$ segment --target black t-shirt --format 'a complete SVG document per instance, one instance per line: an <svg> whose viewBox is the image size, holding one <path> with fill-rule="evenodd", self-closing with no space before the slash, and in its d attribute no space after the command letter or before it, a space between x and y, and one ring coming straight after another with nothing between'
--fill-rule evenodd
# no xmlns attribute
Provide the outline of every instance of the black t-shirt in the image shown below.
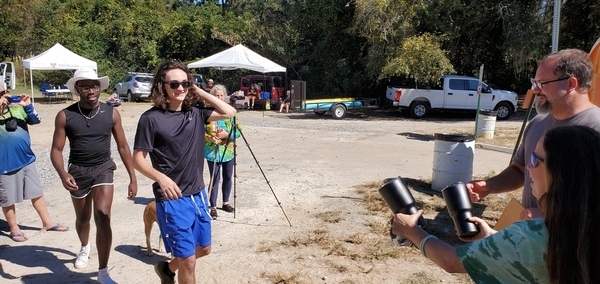
<svg viewBox="0 0 600 284"><path fill-rule="evenodd" d="M69 140L70 149L69 162L71 164L88 167L99 165L108 161L111 157L111 142L112 130L114 125L113 116L113 107L102 103L99 104L98 108L92 109L87 109L78 107L78 103L75 103L63 110L66 116L66 122L65 133Z"/></svg>
<svg viewBox="0 0 600 284"><path fill-rule="evenodd" d="M135 137L134 150L148 151L153 168L154 168L168 176L178 185L184 197L200 192L205 186L203 180L204 152L204 128L208 118L212 114L212 110L193 107L188 111L165 111L157 107L153 107L142 114L138 123L137 131ZM156 181L152 186L157 201L167 200Z"/></svg>

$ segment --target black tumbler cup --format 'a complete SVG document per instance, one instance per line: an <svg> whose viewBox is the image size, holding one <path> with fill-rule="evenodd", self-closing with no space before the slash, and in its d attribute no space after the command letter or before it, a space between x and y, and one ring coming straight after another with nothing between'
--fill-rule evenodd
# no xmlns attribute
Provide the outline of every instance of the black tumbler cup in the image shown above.
<svg viewBox="0 0 600 284"><path fill-rule="evenodd" d="M394 214L399 213L410 215L415 214L419 209L416 204L415 200L407 187L402 181L399 176L396 178L391 178L384 180L384 184L379 188L379 192L391 210ZM422 227L426 225L425 219L421 216L418 221L418 225Z"/></svg>
<svg viewBox="0 0 600 284"><path fill-rule="evenodd" d="M459 237L466 238L476 235L479 231L478 227L474 223L467 220L468 218L472 216L472 204L468 192L468 190L465 184L461 182L458 182L446 187L441 191L445 201L449 214L452 218L458 233Z"/></svg>

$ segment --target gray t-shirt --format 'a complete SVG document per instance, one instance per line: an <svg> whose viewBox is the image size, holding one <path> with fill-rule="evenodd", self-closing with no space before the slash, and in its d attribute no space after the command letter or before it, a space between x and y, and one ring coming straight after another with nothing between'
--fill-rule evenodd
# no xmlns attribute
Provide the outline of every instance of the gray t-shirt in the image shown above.
<svg viewBox="0 0 600 284"><path fill-rule="evenodd" d="M545 134L550 129L561 126L578 125L588 126L600 132L600 108L596 107L592 107L581 112L565 120L556 120L552 115L546 114L542 114L535 116L525 129L522 142L518 150L513 158L513 162L521 166L525 167L529 161L531 153L533 152L538 142ZM529 175L529 171L525 168L525 176L522 203L525 208L537 208L536 198L532 195L531 180Z"/></svg>

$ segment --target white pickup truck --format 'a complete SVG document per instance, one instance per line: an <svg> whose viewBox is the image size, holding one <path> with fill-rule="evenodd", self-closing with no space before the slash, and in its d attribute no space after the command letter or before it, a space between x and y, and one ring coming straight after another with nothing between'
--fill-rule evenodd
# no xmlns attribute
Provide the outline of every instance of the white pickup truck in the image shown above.
<svg viewBox="0 0 600 284"><path fill-rule="evenodd" d="M440 80L441 87L437 89L418 89L387 87L386 94L386 99L391 102L394 107L398 107L403 110L408 110L412 118L423 118L429 115L432 110L477 110L478 98L477 92L479 79L472 77L453 75L445 75ZM501 90L494 90L486 84L482 82L480 105L480 109L493 110L497 111L497 120L507 120L517 109L517 94L513 92Z"/></svg>

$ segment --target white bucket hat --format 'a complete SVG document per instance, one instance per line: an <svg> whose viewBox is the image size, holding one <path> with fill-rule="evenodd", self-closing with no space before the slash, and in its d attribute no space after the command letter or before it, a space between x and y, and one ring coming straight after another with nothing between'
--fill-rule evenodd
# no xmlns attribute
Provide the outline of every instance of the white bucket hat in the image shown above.
<svg viewBox="0 0 600 284"><path fill-rule="evenodd" d="M109 85L109 80L108 76L106 76L99 78L95 70L88 68L82 68L76 70L73 77L67 81L66 85L72 94L78 94L75 88L75 82L82 80L98 80L100 83L100 91L107 89Z"/></svg>

